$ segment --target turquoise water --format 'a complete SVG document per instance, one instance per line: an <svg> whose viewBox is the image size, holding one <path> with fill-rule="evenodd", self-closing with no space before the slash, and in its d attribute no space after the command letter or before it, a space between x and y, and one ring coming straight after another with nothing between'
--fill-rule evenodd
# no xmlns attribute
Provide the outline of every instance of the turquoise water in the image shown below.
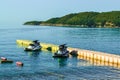
<svg viewBox="0 0 120 80"><path fill-rule="evenodd" d="M0 64L0 80L102 80L119 80L120 78L120 69L104 66L96 66L87 61L75 58L61 59L56 59L52 58L52 56L51 52L25 52L24 53L23 48L18 47L16 44L16 40L19 39L35 40L37 39L42 42L57 44L61 44L66 43L68 46L73 47L84 49L99 51L106 52L113 54L115 54L120 55L120 29L118 28L109 28L111 29L105 28L66 28L62 27L36 26L26 26L20 25L22 26L17 25L19 26L0 26L0 57L5 57L9 59L14 61L15 62L12 64ZM24 65L23 67L17 67L15 63L17 61L21 61L25 64Z"/></svg>

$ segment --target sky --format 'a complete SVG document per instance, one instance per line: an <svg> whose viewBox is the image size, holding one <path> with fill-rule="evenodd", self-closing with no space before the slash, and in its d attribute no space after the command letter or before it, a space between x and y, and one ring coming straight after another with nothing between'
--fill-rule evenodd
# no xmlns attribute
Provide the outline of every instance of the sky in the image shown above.
<svg viewBox="0 0 120 80"><path fill-rule="evenodd" d="M55 17L59 17L72 13L84 12L89 11L101 12L114 11L120 11L120 0L0 0L0 25L9 24L22 24L27 21L34 21L32 20L42 21Z"/></svg>

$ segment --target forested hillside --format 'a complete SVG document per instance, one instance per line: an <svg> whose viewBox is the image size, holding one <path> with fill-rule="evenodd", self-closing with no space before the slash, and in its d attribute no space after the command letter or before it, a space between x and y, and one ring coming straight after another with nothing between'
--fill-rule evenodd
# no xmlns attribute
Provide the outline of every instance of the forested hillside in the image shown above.
<svg viewBox="0 0 120 80"><path fill-rule="evenodd" d="M60 17L52 18L46 21L30 21L23 24L28 25L42 25L57 26L72 26L87 27L120 27L120 11L113 11L109 12L100 12L102 13L96 12L85 12L70 14L66 15L62 17Z"/></svg>

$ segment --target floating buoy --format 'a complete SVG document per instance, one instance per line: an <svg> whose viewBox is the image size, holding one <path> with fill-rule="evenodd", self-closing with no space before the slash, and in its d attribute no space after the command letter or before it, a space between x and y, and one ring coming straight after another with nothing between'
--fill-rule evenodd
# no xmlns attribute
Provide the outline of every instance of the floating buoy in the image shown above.
<svg viewBox="0 0 120 80"><path fill-rule="evenodd" d="M4 57L1 57L1 60L5 60L4 61L8 59Z"/></svg>
<svg viewBox="0 0 120 80"><path fill-rule="evenodd" d="M17 64L15 65L19 66L23 66L23 63L19 61L15 63Z"/></svg>
<svg viewBox="0 0 120 80"><path fill-rule="evenodd" d="M52 47L48 47L46 48L48 51L52 51Z"/></svg>
<svg viewBox="0 0 120 80"><path fill-rule="evenodd" d="M3 57L1 57L0 63L13 63L13 61L11 60L7 60L7 58Z"/></svg>
<svg viewBox="0 0 120 80"><path fill-rule="evenodd" d="M78 56L78 51L76 50L74 50L70 52L71 55L75 57L76 56Z"/></svg>
<svg viewBox="0 0 120 80"><path fill-rule="evenodd" d="M11 60L0 60L0 63L13 63L13 61Z"/></svg>

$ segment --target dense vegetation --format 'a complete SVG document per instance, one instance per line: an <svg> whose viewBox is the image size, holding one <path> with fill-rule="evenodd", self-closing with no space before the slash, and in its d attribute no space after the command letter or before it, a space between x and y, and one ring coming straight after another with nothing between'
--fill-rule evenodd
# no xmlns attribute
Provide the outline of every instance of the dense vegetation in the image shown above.
<svg viewBox="0 0 120 80"><path fill-rule="evenodd" d="M112 11L110 12L101 12L103 13L95 12L84 12L72 14L64 15L66 16L56 18L52 18L46 21L33 21L27 22L24 24L29 25L47 25L62 26L73 26L88 27L120 27L120 11Z"/></svg>

